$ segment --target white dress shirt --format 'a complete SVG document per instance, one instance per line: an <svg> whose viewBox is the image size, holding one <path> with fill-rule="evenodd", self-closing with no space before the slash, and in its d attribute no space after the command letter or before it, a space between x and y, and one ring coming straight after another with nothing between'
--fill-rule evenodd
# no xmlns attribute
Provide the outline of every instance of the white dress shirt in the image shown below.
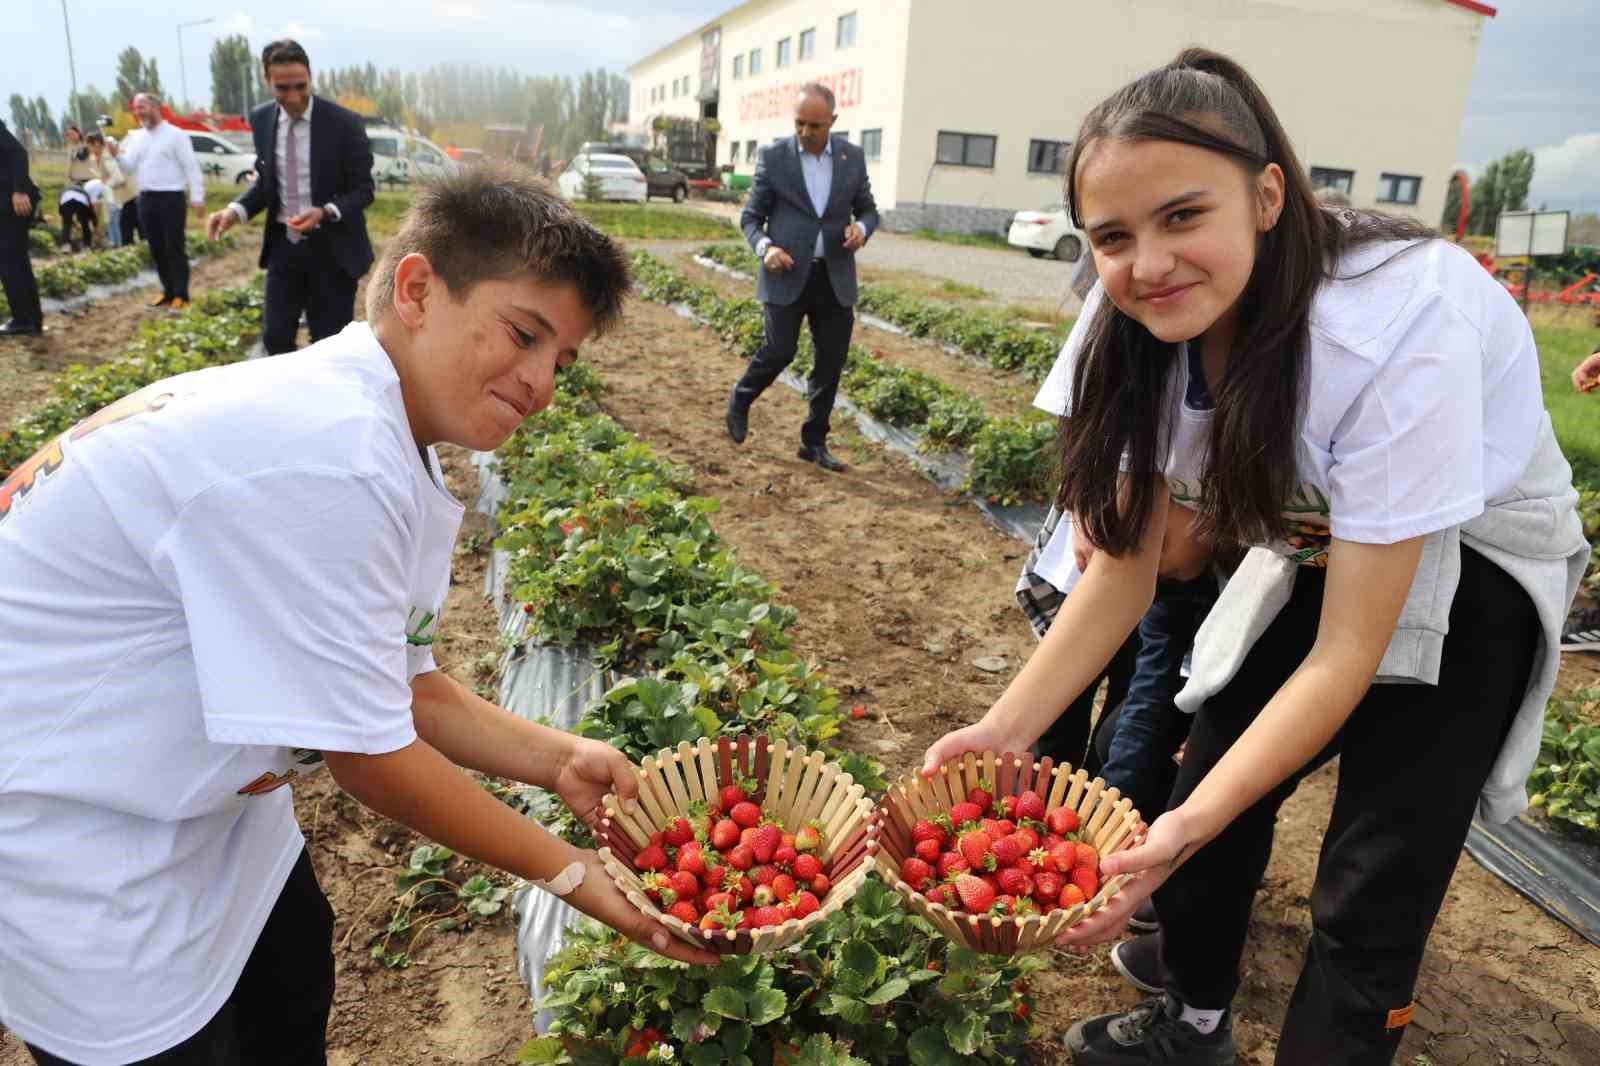
<svg viewBox="0 0 1600 1066"><path fill-rule="evenodd" d="M278 111L275 144L275 172L278 177L278 219L283 222L314 206L312 195L311 162L311 124L315 101L314 96L308 100L306 109L298 122L292 120L287 111L280 106ZM287 199L287 183L284 179L288 165L288 137L295 136L296 168L300 200L299 211L291 211ZM329 221L340 221L338 208L330 202L321 206ZM236 202L230 205L242 223L248 221L247 213L242 205Z"/></svg>
<svg viewBox="0 0 1600 1066"><path fill-rule="evenodd" d="M187 184L192 204L204 204L204 181L188 134L170 123L163 121L152 129L137 129L127 136L118 158L123 168L143 192L181 192Z"/></svg>

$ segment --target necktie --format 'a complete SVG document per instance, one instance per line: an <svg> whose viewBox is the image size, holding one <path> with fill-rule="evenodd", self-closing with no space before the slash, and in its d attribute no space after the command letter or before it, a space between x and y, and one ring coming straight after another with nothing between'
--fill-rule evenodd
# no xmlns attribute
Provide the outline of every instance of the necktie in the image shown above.
<svg viewBox="0 0 1600 1066"><path fill-rule="evenodd" d="M285 210L288 218L292 219L301 213L297 150L297 130L300 120L291 118L287 133L286 154L286 173L284 177L285 201ZM291 229L286 232L291 243L298 243L303 235Z"/></svg>

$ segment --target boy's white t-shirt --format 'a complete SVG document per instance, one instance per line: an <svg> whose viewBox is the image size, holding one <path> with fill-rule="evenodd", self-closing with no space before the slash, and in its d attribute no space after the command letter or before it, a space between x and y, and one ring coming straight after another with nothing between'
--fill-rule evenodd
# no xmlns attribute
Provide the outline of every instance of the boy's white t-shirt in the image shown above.
<svg viewBox="0 0 1600 1066"><path fill-rule="evenodd" d="M1501 284L1460 247L1435 239L1414 247L1402 242L1375 242L1355 249L1340 261L1334 279L1322 284L1310 309L1309 377L1300 429L1297 489L1284 508L1291 532L1271 548L1305 565L1324 565L1330 536L1361 543L1388 544L1449 528L1483 513L1487 502L1511 490L1532 457L1544 411L1537 352L1526 318ZM1163 468L1174 502L1192 506L1199 494L1210 439L1211 411L1189 405L1190 362L1185 351L1175 359L1168 385L1169 427ZM1104 293L1098 283L1034 402L1056 415L1068 412L1075 359ZM1070 536L1069 523L1063 520L1055 536Z"/></svg>
<svg viewBox="0 0 1600 1066"><path fill-rule="evenodd" d="M323 749L374 754L400 749L415 740L408 680L435 667L429 648L448 588L450 555L464 508L447 493L431 447L425 464L409 428L394 366L365 323L301 352L174 377L114 404L57 439L0 487L0 943L0 1021L25 1041L87 1066L140 1060L172 1047L199 1030L226 1001L303 845L286 784L313 771Z"/></svg>

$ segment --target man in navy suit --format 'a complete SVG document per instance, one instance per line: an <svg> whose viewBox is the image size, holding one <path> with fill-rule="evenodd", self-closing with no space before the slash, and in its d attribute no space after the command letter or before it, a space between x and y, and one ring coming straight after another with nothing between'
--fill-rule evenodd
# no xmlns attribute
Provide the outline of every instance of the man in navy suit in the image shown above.
<svg viewBox="0 0 1600 1066"><path fill-rule="evenodd" d="M294 350L301 311L306 313L313 342L340 332L352 319L357 284L374 259L363 212L373 200L372 155L362 117L330 100L312 94L309 60L301 45L289 39L268 43L262 54L263 72L275 100L253 110L250 119L257 158L257 179L237 201L209 217L208 234L212 239L265 208L268 220L259 264L267 271L262 343L270 355Z"/></svg>
<svg viewBox="0 0 1600 1066"><path fill-rule="evenodd" d="M813 82L800 88L795 105L795 136L777 139L759 155L751 191L740 220L748 243L761 259L757 295L764 308L766 340L730 394L726 415L727 432L737 444L746 439L749 407L795 357L802 319L808 319L816 354L808 390L809 415L802 427L799 457L836 473L847 468L826 449L830 417L853 328L853 309L857 296L855 254L878 227L879 220L862 152L843 138L829 134L836 118L833 92Z"/></svg>
<svg viewBox="0 0 1600 1066"><path fill-rule="evenodd" d="M12 317L0 327L0 337L33 336L44 332L39 294L28 253L28 227L39 198L39 190L30 178L28 154L22 145L0 121L0 279Z"/></svg>

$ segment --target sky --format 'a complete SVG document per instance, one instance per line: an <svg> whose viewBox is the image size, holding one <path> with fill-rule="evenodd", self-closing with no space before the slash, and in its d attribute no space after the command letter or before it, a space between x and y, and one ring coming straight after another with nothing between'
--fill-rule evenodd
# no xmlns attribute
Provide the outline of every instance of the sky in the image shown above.
<svg viewBox="0 0 1600 1066"><path fill-rule="evenodd" d="M157 60L167 91L181 93L178 24L209 18L213 22L181 30L190 99L203 103L210 97L209 50L216 37L243 31L257 48L276 36L293 36L305 45L316 67L361 63L419 71L441 60L505 66L532 74L577 74L601 65L616 71L733 6L734 0L355 0L306 7L259 0L167 0L153 9L148 0L65 0L79 85L109 90L115 85L115 55L129 43ZM1600 0L1489 0L1500 13L1486 22L1460 134L1457 162L1472 173L1513 148L1532 147L1538 156L1530 203L1600 213L1600 83L1594 58L1600 54ZM6 62L0 73L0 97L44 95L60 110L68 98L69 76L61 0L13 0L5 20Z"/></svg>

